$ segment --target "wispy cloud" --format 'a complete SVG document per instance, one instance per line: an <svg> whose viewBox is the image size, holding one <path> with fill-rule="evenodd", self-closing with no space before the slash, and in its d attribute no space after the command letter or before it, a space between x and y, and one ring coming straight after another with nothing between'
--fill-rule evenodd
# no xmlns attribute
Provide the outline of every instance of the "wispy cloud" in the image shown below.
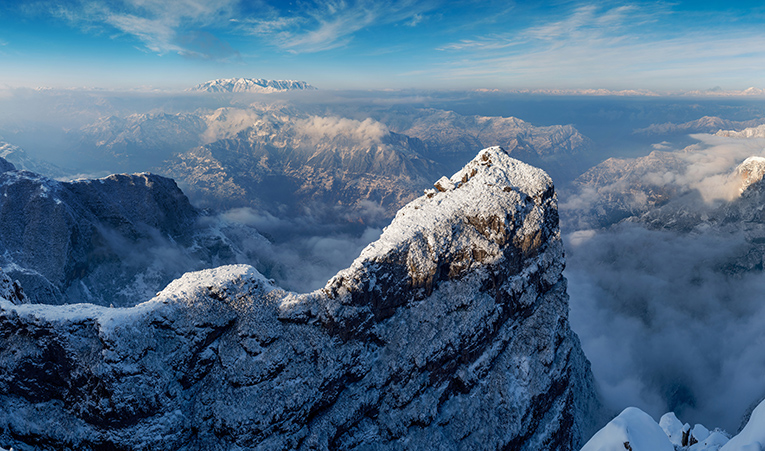
<svg viewBox="0 0 765 451"><path fill-rule="evenodd" d="M152 0L114 0L110 1L79 0L69 3L43 3L49 12L88 32L112 34L115 29L122 35L132 36L140 41L146 50L157 54L178 53L183 55L219 59L239 55L226 42L214 35L214 30L219 30L221 35L248 35L261 39L267 45L293 53L309 53L333 49L348 44L358 32L369 27L397 23L413 27L425 20L425 13L436 8L441 0L426 1L400 0L385 3L369 0L306 1L287 7L282 3L262 1L245 3L241 0L182 0L174 1Z"/></svg>
<svg viewBox="0 0 765 451"><path fill-rule="evenodd" d="M238 0L221 0L213 2L202 0L181 0L173 1L151 0L122 0L110 2L97 2L86 0L65 4L56 4L49 7L51 13L88 32L102 32L111 33L111 29L138 39L147 50L159 54L176 53L187 56L215 59L229 58L237 53L230 46L203 29L212 28L228 23L229 18L233 16Z"/></svg>
<svg viewBox="0 0 765 451"><path fill-rule="evenodd" d="M359 31L372 26L399 23L413 27L424 19L424 13L435 8L437 4L433 2L419 2L408 0L402 0L384 3L367 0L319 2L312 4L306 4L302 9L288 12L271 9L271 13L268 17L242 22L243 30L255 35L268 38L273 44L282 49L296 53L309 53L333 49L347 45Z"/></svg>
<svg viewBox="0 0 765 451"><path fill-rule="evenodd" d="M504 33L476 36L446 44L436 49L451 55L439 72L445 77L457 79L502 77L507 80L548 82L552 80L560 81L563 73L571 88L606 81L622 81L625 85L636 86L658 80L688 79L749 77L765 55L765 41L761 32L753 29L716 27L712 30L685 19L665 5L625 4L615 6L594 3L578 5L563 16Z"/></svg>

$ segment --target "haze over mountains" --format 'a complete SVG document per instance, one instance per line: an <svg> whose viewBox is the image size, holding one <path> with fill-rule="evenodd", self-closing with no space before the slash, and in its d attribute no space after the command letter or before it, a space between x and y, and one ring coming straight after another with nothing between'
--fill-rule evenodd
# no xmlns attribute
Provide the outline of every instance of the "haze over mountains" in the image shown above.
<svg viewBox="0 0 765 451"><path fill-rule="evenodd" d="M760 326L763 316L759 294L763 288L763 276L762 159L764 143L760 138L731 138L727 135L757 136L750 131L725 132L714 135L696 135L696 145L671 151L654 151L648 156L630 160L610 159L581 176L561 207L563 224L572 232L568 236L570 290L572 297L572 321L581 334L585 351L597 347L599 352L588 352L596 374L603 371L600 381L612 403L630 403L657 415L669 409L707 423L706 418L717 418L717 425L734 432L741 419L736 415L726 418L725 412L745 411L764 394L761 386L747 377L763 370L759 356ZM625 330L643 339L628 342L622 339ZM627 390L615 388L623 385L630 379L632 387ZM619 355L619 365L614 367L612 355ZM721 333L725 340L712 338Z"/></svg>
<svg viewBox="0 0 765 451"><path fill-rule="evenodd" d="M762 106L678 100L567 100L464 93L447 95L342 93L297 89L283 92L231 92L135 95L88 93L78 114L73 93L15 93L0 102L20 108L15 118L0 118L1 152L16 168L2 160L2 268L6 274L1 291L10 302L90 303L127 308L146 301L183 273L230 263L253 265L189 274L168 289L162 313L147 304L128 311L119 321L147 330L146 335L119 332L119 338L178 345L170 360L191 370L177 373L140 359L166 359L161 350L142 357L116 343L127 360L105 362L104 373L92 374L79 363L85 355L73 337L104 329L117 310L86 307L53 311L41 306L4 307L10 326L58 337L5 366L7 375L36 368L28 380L10 375L1 383L22 394L2 405L39 407L49 379L44 357L62 346L69 363L95 384L108 384L136 358L153 369L155 376L175 387L166 404L185 413L198 387L229 390L213 383L214 375L232 371L217 359L242 358L247 380L231 376L231 386L249 393L292 374L296 360L272 359L263 369L251 363L302 334L364 334L363 352L404 352L385 348L389 316L405 319L417 306L457 302L438 325L412 333L432 337L427 359L417 362L420 379L385 386L399 394L415 386L423 390L401 402L357 378L368 362L342 345L329 352L347 365L314 380L322 389L304 392L314 413L306 423L299 407L283 405L297 433L268 435L263 428L237 437L243 411L205 404L201 408L230 426L204 426L207 434L231 443L311 443L397 446L406 434L463 434L451 416L427 409L445 405L493 378L471 354L440 374L456 342L491 350L484 356L517 372L507 388L533 373L546 375L527 382L539 393L520 403L539 424L520 419L505 436L494 430L463 437L471 443L558 444L564 449L584 444L584 422L604 423L586 365L565 317L570 293L571 322L590 361L603 403L613 413L635 405L658 419L664 412L734 433L742 417L765 393L757 375L765 369L759 354L764 230L762 226ZM66 404L50 418L69 418L81 425L76 440L138 446L137 430L155 445L190 441L186 418L157 407L147 387L145 403L125 399L98 414L121 426L105 434L95 419L77 413L92 407L73 381L58 380L56 393ZM473 170L512 174L505 190L461 197ZM2 446L44 436L17 432L33 419L3 413ZM280 313L261 318L278 337L247 329L247 317L237 309L251 302ZM170 339L158 322L143 323L132 316L143 309L177 320L185 338ZM510 345L498 331L506 327L529 331L518 334L538 344L515 354L495 350ZM410 244L362 268L352 261L365 249L361 262L395 236ZM562 242L546 175L504 159L508 156L542 167L551 175L560 199ZM220 316L191 338L192 314L221 302ZM355 426L324 438L327 419L351 415ZM24 121L23 102L52 105L38 121ZM474 324L495 324L480 340L460 328L467 314ZM407 276L380 263L398 259L420 268ZM480 294L480 303L464 308L462 291ZM122 414L132 408L148 415L123 424ZM488 152L460 170L482 148L498 145L506 150ZM568 290L560 276L563 263L561 243L566 246ZM180 431L177 435L146 432L159 424ZM221 352L223 341L245 350L231 355ZM31 325L32 317L51 315L49 325ZM376 400L353 404L363 390ZM106 177L109 172L157 172ZM494 304L498 316L478 314ZM408 288L385 285L400 278ZM130 387L110 384L116 394ZM396 227L381 230L396 215ZM44 440L64 440L54 431Z"/></svg>

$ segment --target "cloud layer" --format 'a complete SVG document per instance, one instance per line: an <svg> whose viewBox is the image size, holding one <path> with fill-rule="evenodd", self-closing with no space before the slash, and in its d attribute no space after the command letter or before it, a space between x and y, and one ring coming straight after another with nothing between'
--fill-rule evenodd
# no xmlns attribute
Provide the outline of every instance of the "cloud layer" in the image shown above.
<svg viewBox="0 0 765 451"><path fill-rule="evenodd" d="M650 228L639 222L626 222L604 229L569 229L565 237L572 326L579 336L609 406L617 412L629 405L638 406L656 417L673 409L683 421L696 422L734 432L747 409L765 395L765 358L763 354L765 311L762 294L765 290L765 273L756 268L744 271L731 268L744 256L757 258L754 244L759 236L756 228L743 232L744 224L695 227L692 232ZM708 211L740 196L741 177L732 177L735 167L750 155L765 155L765 141L723 138L696 134L699 144L673 153L684 165L660 167L640 173L626 184L624 180L603 187L600 191L586 190L563 204L569 208L591 208L602 195L606 197L639 184L673 184L689 194L683 201L667 204L677 215Z"/></svg>

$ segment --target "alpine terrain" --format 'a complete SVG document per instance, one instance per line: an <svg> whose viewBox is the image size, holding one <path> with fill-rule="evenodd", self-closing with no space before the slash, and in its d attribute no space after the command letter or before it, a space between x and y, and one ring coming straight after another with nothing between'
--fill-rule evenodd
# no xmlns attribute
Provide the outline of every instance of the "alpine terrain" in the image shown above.
<svg viewBox="0 0 765 451"><path fill-rule="evenodd" d="M600 420L602 412L586 359L569 325L563 250L558 223L557 198L550 178L542 171L511 158L500 147L488 148L450 178L442 177L433 188L401 209L377 242L370 244L349 268L341 271L317 291L301 294L283 291L250 266L236 265L185 274L155 296L131 308L109 308L86 304L55 306L26 303L31 291L3 276L0 303L0 446L21 450L44 449L457 449L572 450L580 447Z"/></svg>

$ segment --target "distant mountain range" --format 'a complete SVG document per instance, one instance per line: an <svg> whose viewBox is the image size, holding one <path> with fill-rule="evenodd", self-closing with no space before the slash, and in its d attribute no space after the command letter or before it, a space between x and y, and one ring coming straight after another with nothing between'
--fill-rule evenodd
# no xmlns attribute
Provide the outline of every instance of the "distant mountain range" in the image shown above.
<svg viewBox="0 0 765 451"><path fill-rule="evenodd" d="M754 119L746 121L733 121L714 116L705 116L696 120L683 123L674 123L670 122L659 124L653 124L646 128L635 130L635 134L649 135L655 135L684 134L693 133L715 133L722 130L734 131L735 130L741 130L748 127L755 127L765 123L765 118Z"/></svg>
<svg viewBox="0 0 765 451"><path fill-rule="evenodd" d="M590 141L570 125L537 126L513 117L469 116L438 109L385 109L369 112L279 104L256 104L171 113L148 113L104 116L89 124L66 132L65 150L79 166L78 173L138 172L148 170L174 178L195 205L214 208L251 207L263 209L279 216L295 216L306 212L338 218L363 216L364 223L375 218L385 223L398 208L431 186L430 181L457 170L474 155L475 149L499 145L514 157L545 169L559 182L572 179L586 169L582 156L590 150ZM27 164L25 168L50 176L61 177L61 172ZM21 167L19 158L9 153L9 160Z"/></svg>
<svg viewBox="0 0 765 451"><path fill-rule="evenodd" d="M249 79L251 78L230 78L228 79L217 79L208 81L191 88L190 91L211 92L238 93L269 93L296 90L312 90L317 89L304 81L285 80Z"/></svg>

